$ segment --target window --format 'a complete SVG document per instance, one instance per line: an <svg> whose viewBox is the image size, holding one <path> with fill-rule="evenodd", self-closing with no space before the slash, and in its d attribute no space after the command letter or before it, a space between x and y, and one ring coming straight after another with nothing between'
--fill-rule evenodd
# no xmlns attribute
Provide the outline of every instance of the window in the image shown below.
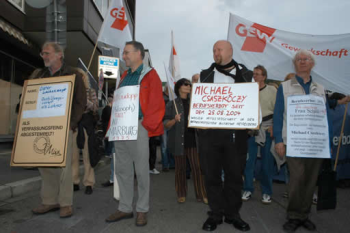
<svg viewBox="0 0 350 233"><path fill-rule="evenodd" d="M25 0L8 0L8 2L9 2L17 8L24 13L25 12L24 7L25 9Z"/></svg>

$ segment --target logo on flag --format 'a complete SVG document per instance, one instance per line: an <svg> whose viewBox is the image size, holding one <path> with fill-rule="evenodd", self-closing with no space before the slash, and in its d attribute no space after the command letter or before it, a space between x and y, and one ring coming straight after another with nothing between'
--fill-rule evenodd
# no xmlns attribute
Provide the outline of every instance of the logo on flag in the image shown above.
<svg viewBox="0 0 350 233"><path fill-rule="evenodd" d="M129 26L133 23L128 21L129 19L127 13L126 8L123 0L112 0L107 14L100 31L98 41L102 42L109 45L119 48L121 52L125 45L125 42L132 40L132 34Z"/></svg>
<svg viewBox="0 0 350 233"><path fill-rule="evenodd" d="M116 19L115 20L111 26L111 27L116 29L119 30L123 31L126 26L127 26L128 22L126 19L125 14L125 10L123 6L120 10L117 8L113 8L110 12L111 16Z"/></svg>
<svg viewBox="0 0 350 233"><path fill-rule="evenodd" d="M243 51L256 52L260 53L264 52L265 47L267 42L271 43L271 42L276 38L272 36L276 29L271 28L255 23L250 27L248 27L241 23L236 26L235 32L242 37L246 37L245 41L241 49Z"/></svg>

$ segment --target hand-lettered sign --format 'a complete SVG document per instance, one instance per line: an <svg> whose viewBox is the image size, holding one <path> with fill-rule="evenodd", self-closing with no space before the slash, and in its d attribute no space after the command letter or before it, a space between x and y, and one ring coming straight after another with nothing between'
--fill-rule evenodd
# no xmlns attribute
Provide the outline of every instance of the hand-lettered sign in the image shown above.
<svg viewBox="0 0 350 233"><path fill-rule="evenodd" d="M113 103L112 110L110 127L108 133L109 141L137 140L138 131L139 109L139 91L140 85L134 86L125 86L117 89L114 93Z"/></svg>
<svg viewBox="0 0 350 233"><path fill-rule="evenodd" d="M327 114L325 103L324 99L322 97L313 95L304 95L302 96L290 96L287 100L287 156L293 157L316 158L330 158L330 147Z"/></svg>
<svg viewBox="0 0 350 233"><path fill-rule="evenodd" d="M16 133L13 148L11 162L11 166L37 166L64 167L66 164L66 157L69 131L70 127L71 103L72 102L75 79L75 75L59 77L29 80L25 82L22 93L21 106L18 119Z"/></svg>
<svg viewBox="0 0 350 233"><path fill-rule="evenodd" d="M189 118L189 123L188 127L197 128L242 129L259 129L259 91L257 83L225 84L199 83L195 83L192 90L191 97L190 113Z"/></svg>

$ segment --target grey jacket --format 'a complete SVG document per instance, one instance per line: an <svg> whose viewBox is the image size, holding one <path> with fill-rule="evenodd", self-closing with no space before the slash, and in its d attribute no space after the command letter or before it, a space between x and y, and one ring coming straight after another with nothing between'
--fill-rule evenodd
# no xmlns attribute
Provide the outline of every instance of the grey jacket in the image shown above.
<svg viewBox="0 0 350 233"><path fill-rule="evenodd" d="M179 156L184 155L184 138L185 130L184 117L188 117L189 116L184 116L184 111L183 104L181 98L176 98L175 101L178 112L180 114L182 113L180 122L176 122L169 130L168 128L168 140L167 144L168 146L169 152L176 156ZM174 105L174 101L169 101L166 106L166 109L164 119L164 126L169 120L173 120L175 118L176 112Z"/></svg>

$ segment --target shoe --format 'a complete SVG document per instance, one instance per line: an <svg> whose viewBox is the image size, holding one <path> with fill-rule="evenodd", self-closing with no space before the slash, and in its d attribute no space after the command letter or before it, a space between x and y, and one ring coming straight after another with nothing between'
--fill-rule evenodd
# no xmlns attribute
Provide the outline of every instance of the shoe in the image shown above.
<svg viewBox="0 0 350 233"><path fill-rule="evenodd" d="M60 218L67 218L72 216L73 215L73 211L72 206L63 206L65 207L61 207L60 210Z"/></svg>
<svg viewBox="0 0 350 233"><path fill-rule="evenodd" d="M287 191L285 192L284 192L282 196L284 197L282 198L288 198L289 196Z"/></svg>
<svg viewBox="0 0 350 233"><path fill-rule="evenodd" d="M143 212L137 212L136 225L137 226L145 226L147 223L147 213Z"/></svg>
<svg viewBox="0 0 350 233"><path fill-rule="evenodd" d="M148 172L151 174L157 175L161 173L155 168L151 170Z"/></svg>
<svg viewBox="0 0 350 233"><path fill-rule="evenodd" d="M186 179L188 180L192 178L191 177L190 175L186 175Z"/></svg>
<svg viewBox="0 0 350 233"><path fill-rule="evenodd" d="M249 231L250 229L250 228L249 224L244 221L239 217L237 217L230 219L232 218L226 218L225 216L225 222L230 224L234 224L232 225L237 229L241 231Z"/></svg>
<svg viewBox="0 0 350 233"><path fill-rule="evenodd" d="M316 195L314 192L313 197L312 203L315 205L317 205L318 199L317 193Z"/></svg>
<svg viewBox="0 0 350 233"><path fill-rule="evenodd" d="M169 168L163 168L162 171L165 172L169 172Z"/></svg>
<svg viewBox="0 0 350 233"><path fill-rule="evenodd" d="M177 199L178 203L184 203L186 200L186 198L184 197L180 197Z"/></svg>
<svg viewBox="0 0 350 233"><path fill-rule="evenodd" d="M61 207L57 204L53 205L45 205L43 204L38 207L32 210L33 213L36 214L43 214L53 211L59 210L60 208Z"/></svg>
<svg viewBox="0 0 350 233"><path fill-rule="evenodd" d="M217 227L217 225L222 224L222 218L221 220L217 220L211 217L209 217L205 222L203 225L202 229L206 231L214 231Z"/></svg>
<svg viewBox="0 0 350 233"><path fill-rule="evenodd" d="M208 199L207 198L203 198L203 202L204 204L208 204Z"/></svg>
<svg viewBox="0 0 350 233"><path fill-rule="evenodd" d="M105 187L113 186L114 183L109 181L109 180L101 184L104 188Z"/></svg>
<svg viewBox="0 0 350 233"><path fill-rule="evenodd" d="M90 195L94 192L93 191L92 186L86 186L85 190L85 194Z"/></svg>
<svg viewBox="0 0 350 233"><path fill-rule="evenodd" d="M252 193L249 191L244 191L242 196L242 200L244 201L248 201L251 197Z"/></svg>
<svg viewBox="0 0 350 233"><path fill-rule="evenodd" d="M303 223L304 222L298 219L289 219L288 222L286 222L283 226L284 231L288 233L292 233L296 231L298 227L299 228Z"/></svg>
<svg viewBox="0 0 350 233"><path fill-rule="evenodd" d="M106 219L104 220L107 222L116 222L124 219L128 219L133 218L133 214L132 212L130 213L126 213L118 210L118 211L112 214Z"/></svg>
<svg viewBox="0 0 350 233"><path fill-rule="evenodd" d="M270 195L266 194L263 194L262 199L261 200L263 204L270 204L271 203L271 199Z"/></svg>
<svg viewBox="0 0 350 233"><path fill-rule="evenodd" d="M79 184L74 184L73 187L74 192L75 191L79 191L80 189Z"/></svg>
<svg viewBox="0 0 350 233"><path fill-rule="evenodd" d="M310 221L312 220L306 219L307 220L303 221L302 226L306 229L310 231L315 231L316 229L316 225L312 222Z"/></svg>

